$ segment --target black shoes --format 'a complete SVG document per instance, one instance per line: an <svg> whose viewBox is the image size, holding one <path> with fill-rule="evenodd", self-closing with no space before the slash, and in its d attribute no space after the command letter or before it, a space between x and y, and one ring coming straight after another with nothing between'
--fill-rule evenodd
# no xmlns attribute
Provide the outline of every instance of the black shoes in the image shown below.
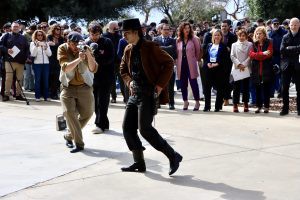
<svg viewBox="0 0 300 200"><path fill-rule="evenodd" d="M173 174L178 170L180 162L181 162L183 158L179 153L175 152L174 158L171 160L170 161L170 166L169 175L172 175Z"/></svg>
<svg viewBox="0 0 300 200"><path fill-rule="evenodd" d="M140 161L142 162L136 162L130 166L128 167L124 167L120 169L124 172L145 172L146 170L146 166L144 161Z"/></svg>
<svg viewBox="0 0 300 200"><path fill-rule="evenodd" d="M209 112L210 110L210 108L205 108L204 107L203 112Z"/></svg>
<svg viewBox="0 0 300 200"><path fill-rule="evenodd" d="M9 101L9 96L5 95L2 97L2 101L4 101L2 102Z"/></svg>
<svg viewBox="0 0 300 200"><path fill-rule="evenodd" d="M84 147L76 146L75 148L70 151L70 153L76 153L81 151L84 150Z"/></svg>
<svg viewBox="0 0 300 200"><path fill-rule="evenodd" d="M26 98L22 97L24 96L18 95L18 97L17 95L15 99L21 101L26 101Z"/></svg>
<svg viewBox="0 0 300 200"><path fill-rule="evenodd" d="M169 104L169 109L171 110L175 110L175 108L174 104Z"/></svg>
<svg viewBox="0 0 300 200"><path fill-rule="evenodd" d="M69 148L73 148L74 146L72 140L68 140L65 134L64 137L65 141L66 139L66 146Z"/></svg>
<svg viewBox="0 0 300 200"><path fill-rule="evenodd" d="M111 99L111 101L109 102L113 103L117 103L116 100L117 99Z"/></svg>
<svg viewBox="0 0 300 200"><path fill-rule="evenodd" d="M280 112L280 116L283 116L288 114L289 112L290 111L284 109ZM299 111L298 114L299 116Z"/></svg>

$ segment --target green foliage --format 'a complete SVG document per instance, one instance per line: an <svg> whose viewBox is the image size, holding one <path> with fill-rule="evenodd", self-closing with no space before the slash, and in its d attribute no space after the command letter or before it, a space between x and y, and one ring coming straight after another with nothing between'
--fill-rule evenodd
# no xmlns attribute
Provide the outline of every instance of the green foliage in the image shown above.
<svg viewBox="0 0 300 200"><path fill-rule="evenodd" d="M1 0L0 7L1 18L0 23L2 24L7 21L11 21L20 18L28 20L33 18L38 17L43 21L48 20L48 16L59 18L71 18L75 20L80 19L92 20L93 19L113 18L117 18L121 15L123 10L130 7L134 6L137 2L137 0L92 0L83 1L75 0Z"/></svg>
<svg viewBox="0 0 300 200"><path fill-rule="evenodd" d="M248 4L250 9L250 13L249 13L252 18L256 19L258 18L271 19L276 17L282 20L287 19L285 18L299 17L300 3L300 1L292 0L275 0L277 1L271 0L248 0Z"/></svg>

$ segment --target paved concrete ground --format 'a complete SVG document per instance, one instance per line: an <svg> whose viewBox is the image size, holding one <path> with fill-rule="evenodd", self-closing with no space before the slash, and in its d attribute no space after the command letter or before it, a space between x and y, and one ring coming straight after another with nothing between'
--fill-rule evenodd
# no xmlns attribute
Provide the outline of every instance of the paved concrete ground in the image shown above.
<svg viewBox="0 0 300 200"><path fill-rule="evenodd" d="M224 107L224 112L216 113L192 112L192 102L189 111L185 112L181 110L182 104L178 95L176 111L169 111L165 106L161 109L155 121L155 125L159 131L176 150L182 154L184 158L177 173L173 177L168 176L169 163L162 153L156 151L143 140L146 148L145 155L147 167L147 173L122 173L119 168L130 164L132 159L122 135L121 128L124 107L122 103L112 105L109 110L109 116L111 124L111 130L105 134L93 135L90 131L93 127L93 118L84 130L84 140L87 148L81 153L71 154L64 144L63 133L55 131L55 115L61 112L60 103L54 101L37 103L32 101L30 106L18 101L0 102L0 198L6 200L10 199L31 200L35 199L56 200L130 199L136 200L165 199L236 200L299 200L300 182L300 128L299 117L294 113L281 118L275 111L268 114L254 114L253 110L249 113L231 113L232 107ZM201 110L205 103L201 102Z"/></svg>

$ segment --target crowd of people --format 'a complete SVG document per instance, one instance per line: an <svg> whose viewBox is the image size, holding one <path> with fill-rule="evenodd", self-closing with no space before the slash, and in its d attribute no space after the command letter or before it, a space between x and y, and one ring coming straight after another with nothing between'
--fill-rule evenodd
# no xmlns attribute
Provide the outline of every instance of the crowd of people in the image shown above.
<svg viewBox="0 0 300 200"><path fill-rule="evenodd" d="M266 21L260 19L252 23L247 18L237 21L225 20L219 23L202 22L197 24L192 21L180 23L177 28L171 26L165 18L158 24L141 24L138 19L127 19L121 22L111 21L105 27L97 21L90 21L87 28L88 34L84 35L76 24L62 25L54 21L28 25L25 21L19 20L4 25L0 40L2 84L1 85L2 102L13 100L11 96L20 101L27 100L23 93L22 84L25 90L34 91L36 102L60 99L69 130L68 134L64 135L67 147L72 148L71 154L84 150L82 130L95 111L95 126L92 132L98 134L109 129L108 108L110 103L116 103L117 95L116 89L119 85L126 108L123 124L123 133L129 149L133 152L134 164L128 167L124 167L121 171L135 171L144 172L146 168L143 155L144 148L137 134L137 130L156 149L166 155L170 162L170 175L176 172L182 159L181 155L177 152L163 139L152 125L153 118L161 104L168 104L170 110L175 110L174 90L175 84L181 91L184 111L189 110L189 98L195 101L193 111L200 111L200 100L204 97L204 112L211 111L211 94L216 93L214 111L219 112L229 104L229 99L233 99L233 112L239 112L240 98L242 93L243 111L249 113L249 102L256 105L255 113L269 113L271 97L283 98L283 104L280 115L289 114L289 90L291 81L295 84L298 98L300 93L300 22L298 18L287 19L281 25L277 18ZM297 99L297 111L300 116L300 98ZM193 97L188 96L190 86Z"/></svg>

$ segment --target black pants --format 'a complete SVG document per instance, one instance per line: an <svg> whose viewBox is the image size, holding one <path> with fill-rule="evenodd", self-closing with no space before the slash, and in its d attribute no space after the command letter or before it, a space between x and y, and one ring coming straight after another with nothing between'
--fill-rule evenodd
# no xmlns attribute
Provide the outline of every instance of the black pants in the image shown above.
<svg viewBox="0 0 300 200"><path fill-rule="evenodd" d="M168 86L169 102L169 104L174 105L175 101L174 100L174 92L175 76L175 72L173 72L170 80Z"/></svg>
<svg viewBox="0 0 300 200"><path fill-rule="evenodd" d="M60 67L59 63L55 61L54 63L50 63L50 67L49 82L49 86L50 98L54 98L58 97L58 96L60 85L59 77L60 73Z"/></svg>
<svg viewBox="0 0 300 200"><path fill-rule="evenodd" d="M219 110L223 109L222 108L224 93L224 82L223 75L224 75L222 70L217 68L213 68L209 69L208 68L204 68L205 77L205 81L204 88L205 86L204 92L205 90L204 96L205 94L205 109L210 109L211 107L211 91L213 87L217 90L217 94L215 104L215 109Z"/></svg>
<svg viewBox="0 0 300 200"><path fill-rule="evenodd" d="M292 78L293 78L294 81L296 86L297 96L297 111L300 112L300 72L299 70L295 70L294 67L290 66L286 69L286 70L282 72L282 85L281 89L283 101L283 110L288 111L289 109L289 89Z"/></svg>
<svg viewBox="0 0 300 200"><path fill-rule="evenodd" d="M270 104L270 94L271 90L272 82L263 82L265 83L256 84L256 104L258 108L262 108L263 103L264 104L264 108L269 108Z"/></svg>
<svg viewBox="0 0 300 200"><path fill-rule="evenodd" d="M235 81L233 85L234 85L233 96L233 104L239 104L240 99L241 85L242 87L242 94L243 94L242 98L242 102L247 103L249 102L249 78L245 78L245 79L237 81Z"/></svg>
<svg viewBox="0 0 300 200"><path fill-rule="evenodd" d="M109 104L110 95L111 87L111 83L107 83L109 84L102 84L99 86L94 86L94 91L95 107L95 111L96 117L95 122L96 126L104 130L105 129L109 129L109 120L107 116Z"/></svg>
<svg viewBox="0 0 300 200"><path fill-rule="evenodd" d="M129 150L143 150L144 148L138 136L137 129L140 133L156 150L163 152L167 145L168 146L167 142L166 142L152 125L153 118L152 111L152 106L154 102L152 98L146 95L142 95L139 99L137 96L130 96L128 100L124 117L123 124L123 133Z"/></svg>
<svg viewBox="0 0 300 200"><path fill-rule="evenodd" d="M225 74L223 75L224 77L223 76L224 80L224 87L223 85L224 91L224 98L225 100L229 100L231 97L231 93L233 89L233 85L230 83L230 79L231 69L232 64L228 66L231 66L226 68L228 69L225 69Z"/></svg>
<svg viewBox="0 0 300 200"><path fill-rule="evenodd" d="M118 79L119 81L121 93L122 93L124 102L127 102L128 98L128 90L127 92L126 87L120 74L119 69L120 71L119 66L121 64L116 63L115 65L118 65L117 67L115 66L115 72L114 79L111 86L111 95L112 99L116 99L117 98L116 87L116 80Z"/></svg>

